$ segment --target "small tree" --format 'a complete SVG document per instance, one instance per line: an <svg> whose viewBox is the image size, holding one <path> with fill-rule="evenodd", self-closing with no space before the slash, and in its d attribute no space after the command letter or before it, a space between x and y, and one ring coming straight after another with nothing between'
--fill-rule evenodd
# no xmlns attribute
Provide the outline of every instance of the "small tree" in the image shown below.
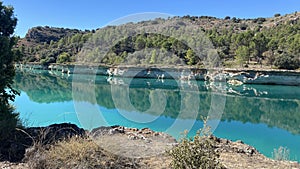
<svg viewBox="0 0 300 169"><path fill-rule="evenodd" d="M70 62L71 61L70 54L68 53L64 52L62 53L58 56L57 63L61 63Z"/></svg>
<svg viewBox="0 0 300 169"><path fill-rule="evenodd" d="M239 64L241 65L239 66L243 66L244 62L248 60L250 53L250 51L248 47L244 46L239 46L236 51L236 57L235 57L238 63Z"/></svg>
<svg viewBox="0 0 300 169"><path fill-rule="evenodd" d="M261 55L265 57L266 57L267 61L268 64L272 66L271 67L273 66L275 59L275 55L273 51L271 50L269 50L265 52Z"/></svg>
<svg viewBox="0 0 300 169"><path fill-rule="evenodd" d="M187 64L190 65L194 65L196 60L196 58L195 54L192 49L188 49L185 57L187 60Z"/></svg>
<svg viewBox="0 0 300 169"><path fill-rule="evenodd" d="M146 44L146 39L141 35L139 35L136 40L135 43L135 49L137 50L141 50L145 48Z"/></svg>
<svg viewBox="0 0 300 169"><path fill-rule="evenodd" d="M273 17L277 17L281 16L281 14L277 13L273 15L275 16Z"/></svg>
<svg viewBox="0 0 300 169"><path fill-rule="evenodd" d="M242 30L246 30L248 26L246 25L248 24L242 23L240 25L240 29Z"/></svg>
<svg viewBox="0 0 300 169"><path fill-rule="evenodd" d="M229 16L227 16L223 19L228 20L230 20L231 17Z"/></svg>
<svg viewBox="0 0 300 169"><path fill-rule="evenodd" d="M298 69L300 67L300 63L298 58L297 58L292 55L286 54L288 53L284 53L281 55L277 56L274 62L274 65L278 67L280 69L287 69L291 70Z"/></svg>
<svg viewBox="0 0 300 169"><path fill-rule="evenodd" d="M17 91L13 89L11 85L12 85L15 74L14 65L15 58L16 58L12 49L16 42L16 38L10 36L13 34L15 27L17 23L17 19L13 15L13 8L11 7L3 6L3 4L0 0L0 60L0 141L7 139L11 131L16 127L18 119L16 114L13 113L14 109L12 107L9 103L9 101L14 101Z"/></svg>
<svg viewBox="0 0 300 169"><path fill-rule="evenodd" d="M157 59L157 53L155 49L153 50L152 51L151 57L150 60L150 64L155 64Z"/></svg>
<svg viewBox="0 0 300 169"><path fill-rule="evenodd" d="M256 59L261 59L262 57L262 53L267 50L268 40L263 33L260 33L256 34L253 40L254 40L255 44L255 49L257 52L257 56L258 58Z"/></svg>

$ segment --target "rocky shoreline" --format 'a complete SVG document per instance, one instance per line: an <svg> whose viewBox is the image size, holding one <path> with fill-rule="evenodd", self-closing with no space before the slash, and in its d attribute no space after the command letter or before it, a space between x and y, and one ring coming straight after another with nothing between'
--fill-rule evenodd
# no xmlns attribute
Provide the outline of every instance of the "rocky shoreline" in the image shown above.
<svg viewBox="0 0 300 169"><path fill-rule="evenodd" d="M299 71L277 70L252 70L250 69L248 70L226 69L224 70L223 70L222 74L226 80L226 81L230 83L230 81L239 84L262 84L281 85L288 85L299 86L300 84L300 73Z"/></svg>
<svg viewBox="0 0 300 169"><path fill-rule="evenodd" d="M36 151L33 145L40 142L43 146L51 146L57 141L73 137L87 137L91 139L103 149L109 151L117 156L135 159L138 159L139 163L139 168L169 168L170 158L163 153L179 143L174 138L167 134L160 132L156 132L148 128L141 129L133 128L129 128L121 126L101 127L94 129L89 132L77 127L76 125L64 123L65 124L56 124L46 127L27 128L22 131L25 131L18 134L18 139L9 141L10 143L9 147L11 152L15 149L15 154L19 154L23 153L23 159L16 155L16 159L8 159L3 158L5 155L3 149L3 142L2 144L0 168L12 168L21 169L19 168L29 169L29 162L27 158ZM227 168L300 168L300 164L296 162L286 161L276 161L268 158L261 154L253 147L245 144L241 141L234 142L226 139L217 138L214 135L209 138L215 142L215 151L220 152L220 162ZM19 143L21 138L24 142ZM10 163L6 160L15 161ZM8 154L11 158L12 153Z"/></svg>
<svg viewBox="0 0 300 169"><path fill-rule="evenodd" d="M15 67L19 70L48 70L51 72L57 72L61 74L84 74L101 75L113 77L139 78L166 79L176 79L188 81L191 80L197 80L215 82L226 82L233 85L250 84L257 84L280 85L287 85L300 86L300 70L289 70L267 69L231 69L227 68L209 69L200 68L183 66L175 67L161 67L129 66L107 66L103 65L99 66L97 65L59 65L55 64L47 66L46 67L38 64L16 64Z"/></svg>

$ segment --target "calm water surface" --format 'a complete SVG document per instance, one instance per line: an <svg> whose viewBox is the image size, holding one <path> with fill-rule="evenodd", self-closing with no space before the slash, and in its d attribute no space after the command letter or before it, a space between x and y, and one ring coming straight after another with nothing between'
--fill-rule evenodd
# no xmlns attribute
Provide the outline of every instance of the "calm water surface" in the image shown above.
<svg viewBox="0 0 300 169"><path fill-rule="evenodd" d="M104 125L120 125L139 128L149 127L154 130L167 132L176 138L180 138L180 134L188 126L192 126L189 133L190 136L195 135L196 131L204 125L200 117L206 117L210 111L219 106L216 111L220 111L221 119L213 133L219 137L235 140L241 140L255 147L266 156L271 157L274 149L283 146L289 148L291 159L300 161L300 86L241 85L237 87L224 84L208 84L204 82L192 81L192 82L169 80L145 79L110 78L102 76L78 75L74 77L46 71L23 71L17 73L15 80L15 88L21 92L14 103L25 126L44 126L55 123L70 122L86 129L90 129ZM191 111L196 113L185 113Z"/></svg>

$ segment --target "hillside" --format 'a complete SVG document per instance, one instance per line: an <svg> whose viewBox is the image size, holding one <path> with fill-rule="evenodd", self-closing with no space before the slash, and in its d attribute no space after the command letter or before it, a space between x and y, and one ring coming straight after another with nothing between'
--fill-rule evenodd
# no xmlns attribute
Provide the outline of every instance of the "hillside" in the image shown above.
<svg viewBox="0 0 300 169"><path fill-rule="evenodd" d="M300 67L300 11L295 13L282 16L276 14L270 18L241 19L227 16L223 19L207 16L191 16L177 17L166 19L158 19L136 23L130 23L118 26L112 26L90 31L82 31L74 29L70 29L47 27L37 27L30 29L24 38L20 40L16 48L22 55L22 62L35 62L47 65L53 63L88 62L99 63L111 65L123 63L132 65L147 64L159 65L162 64L179 64L196 65L200 66L204 64L205 58L209 58L212 53L210 49L214 48L218 54L217 58L220 63L213 64L221 64L227 67L251 66L273 68L275 67L283 69L296 69ZM162 33L158 34L148 33L147 30L155 30Z"/></svg>

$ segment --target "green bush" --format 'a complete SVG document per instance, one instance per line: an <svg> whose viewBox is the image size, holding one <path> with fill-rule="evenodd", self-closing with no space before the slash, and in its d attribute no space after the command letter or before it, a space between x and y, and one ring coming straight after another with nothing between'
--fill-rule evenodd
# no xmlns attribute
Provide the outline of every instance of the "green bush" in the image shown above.
<svg viewBox="0 0 300 169"><path fill-rule="evenodd" d="M243 23L241 24L240 25L240 29L242 30L246 30L248 26L246 25L248 24Z"/></svg>
<svg viewBox="0 0 300 169"><path fill-rule="evenodd" d="M187 138L186 136L187 132L185 132L185 135L179 144L172 149L166 152L171 157L172 161L171 163L171 167L175 169L190 168L199 168L201 169L212 168L216 169L221 168L226 168L218 161L219 155L215 150L215 141L211 138L210 131L208 127L206 127L206 120L204 120L204 130L199 130L196 135L192 138Z"/></svg>
<svg viewBox="0 0 300 169"><path fill-rule="evenodd" d="M57 59L57 63L61 63L70 62L71 61L71 57L69 53L64 52L60 54Z"/></svg>
<svg viewBox="0 0 300 169"><path fill-rule="evenodd" d="M281 14L277 13L273 15L275 16L273 17L277 17L281 16Z"/></svg>
<svg viewBox="0 0 300 169"><path fill-rule="evenodd" d="M253 19L253 21L254 23L263 24L264 21L265 23L266 19L267 18L258 17L260 18L257 18Z"/></svg>
<svg viewBox="0 0 300 169"><path fill-rule="evenodd" d="M284 55L281 55L275 58L274 65L280 69L287 69L291 70L298 69L300 66L299 59L291 55L287 54L282 54Z"/></svg>

